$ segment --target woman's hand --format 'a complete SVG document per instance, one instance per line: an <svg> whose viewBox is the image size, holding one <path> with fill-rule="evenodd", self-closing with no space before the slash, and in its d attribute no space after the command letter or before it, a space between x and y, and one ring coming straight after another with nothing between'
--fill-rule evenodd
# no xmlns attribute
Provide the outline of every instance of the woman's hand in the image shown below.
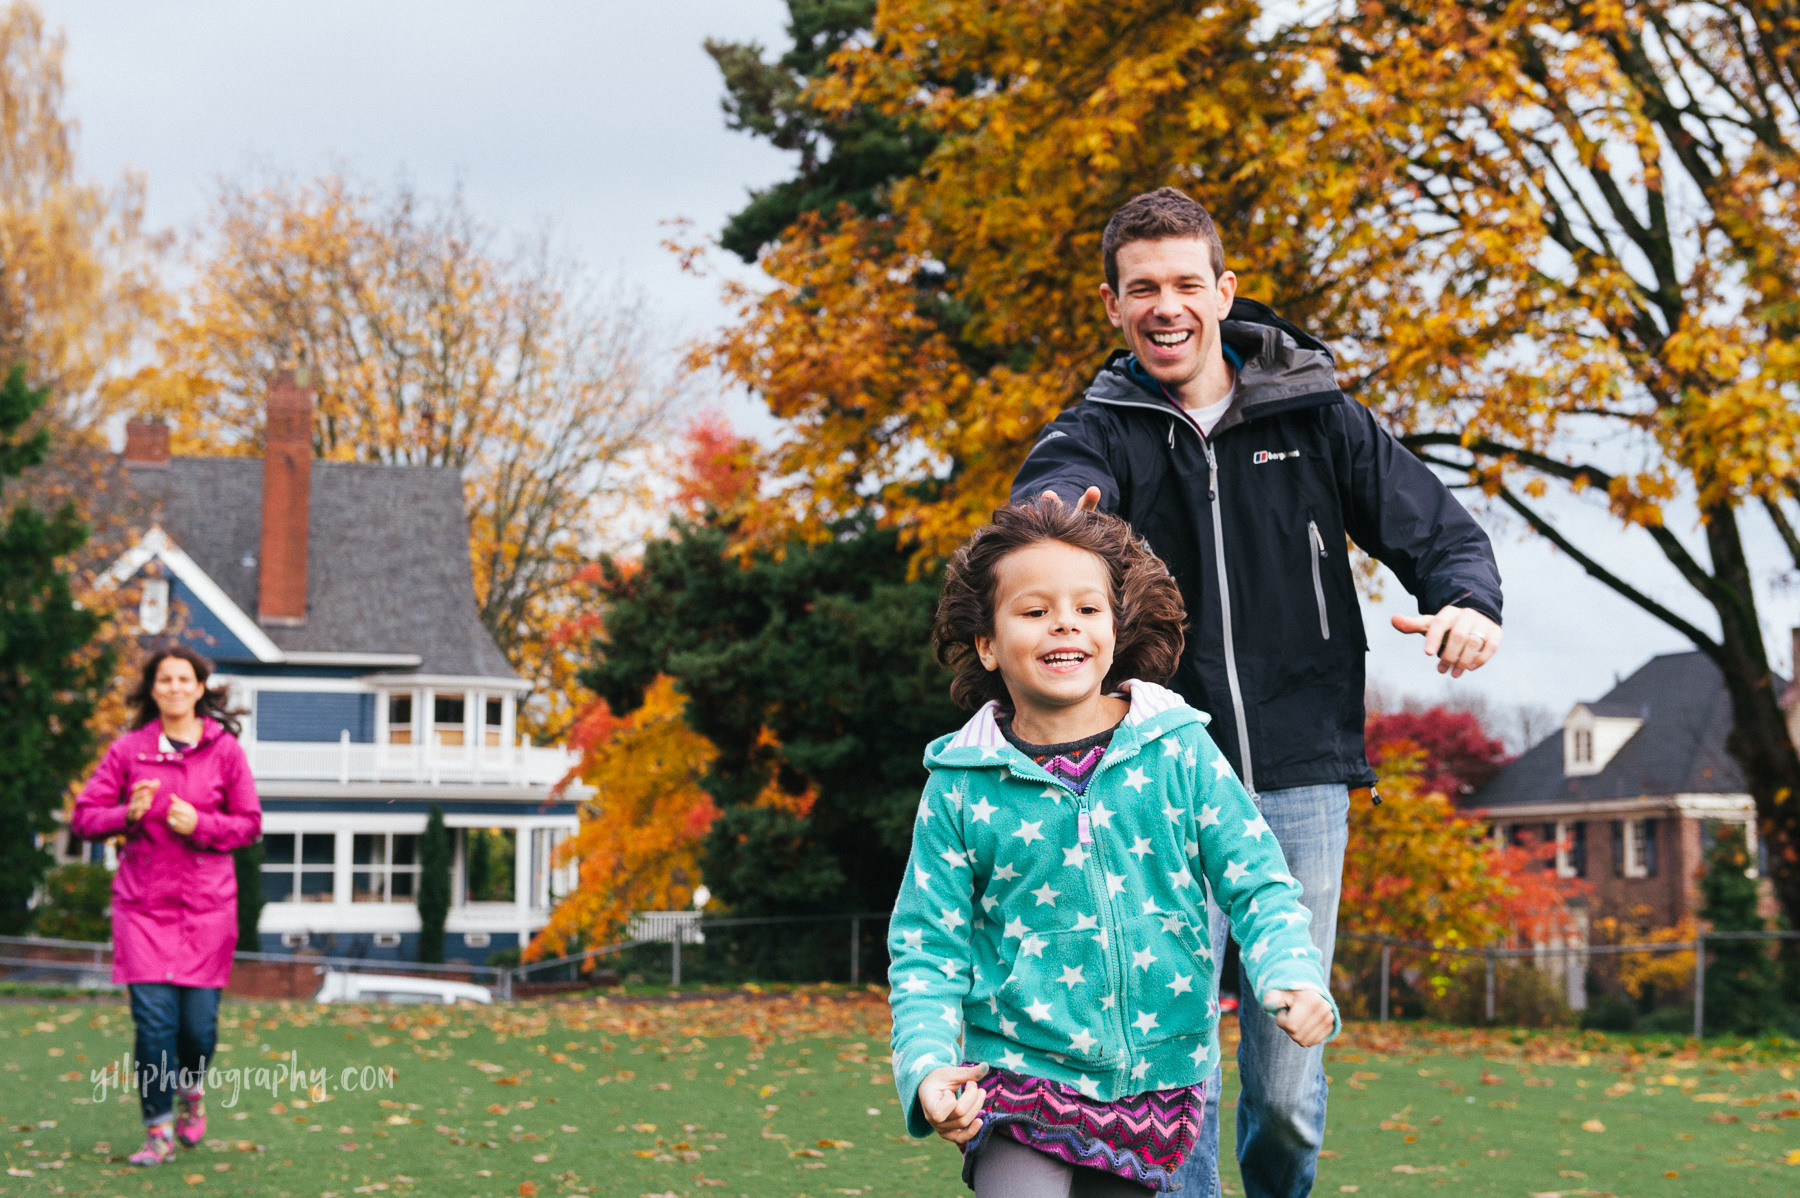
<svg viewBox="0 0 1800 1198"><path fill-rule="evenodd" d="M128 824L137 823L148 811L153 801L160 782L154 779L140 779L132 784L129 797L126 819Z"/></svg>
<svg viewBox="0 0 1800 1198"><path fill-rule="evenodd" d="M979 1116L985 1097L984 1091L975 1083L990 1070L986 1063L973 1067L947 1067L934 1070L922 1080L918 1092L922 1113L940 1137L960 1145L972 1139L981 1129L982 1121Z"/></svg>
<svg viewBox="0 0 1800 1198"><path fill-rule="evenodd" d="M168 826L177 833L184 836L192 833L197 825L197 811L191 804L177 796L172 796L167 818Z"/></svg>
<svg viewBox="0 0 1800 1198"><path fill-rule="evenodd" d="M1264 996L1263 1007L1275 1013L1275 1023L1300 1047L1309 1048L1321 1043L1333 1032L1334 1020L1330 1005L1323 996L1312 990L1270 991Z"/></svg>

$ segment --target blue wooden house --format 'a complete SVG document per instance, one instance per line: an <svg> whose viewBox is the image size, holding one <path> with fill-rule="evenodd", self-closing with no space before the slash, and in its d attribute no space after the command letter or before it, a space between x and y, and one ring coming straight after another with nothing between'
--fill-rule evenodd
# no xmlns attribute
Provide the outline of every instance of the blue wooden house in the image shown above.
<svg viewBox="0 0 1800 1198"><path fill-rule="evenodd" d="M496 951L524 945L573 883L573 869L552 866L557 846L576 830L584 787L568 782L578 758L562 748L534 746L517 729L517 712L528 685L515 674L477 617L462 485L456 469L312 460L312 396L284 374L270 388L265 457L171 458L166 425L132 421L118 467L121 496L136 543L109 570L146 636L181 636L211 659L245 717L242 738L265 810L260 949L416 960L421 835L432 803L441 808L452 837L451 905L446 934L446 959L483 963ZM98 850L64 842L65 855Z"/></svg>

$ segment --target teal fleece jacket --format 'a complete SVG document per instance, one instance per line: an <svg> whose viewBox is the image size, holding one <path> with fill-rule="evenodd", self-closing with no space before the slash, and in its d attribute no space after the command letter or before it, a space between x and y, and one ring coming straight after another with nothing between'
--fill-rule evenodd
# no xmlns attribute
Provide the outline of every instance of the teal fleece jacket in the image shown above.
<svg viewBox="0 0 1800 1198"><path fill-rule="evenodd" d="M1228 915L1256 996L1276 990L1310 989L1330 998L1299 891L1273 835L1203 726L1208 718L1162 686L1129 682L1130 708L1082 797L1004 740L989 703L958 733L932 742L924 761L931 773L915 818L913 846L890 928L893 1075L912 1135L931 1134L917 1101L918 1084L934 1069L969 1059L1066 1083L1098 1101L1202 1082L1218 1064L1214 963L1206 931L1204 881Z"/></svg>

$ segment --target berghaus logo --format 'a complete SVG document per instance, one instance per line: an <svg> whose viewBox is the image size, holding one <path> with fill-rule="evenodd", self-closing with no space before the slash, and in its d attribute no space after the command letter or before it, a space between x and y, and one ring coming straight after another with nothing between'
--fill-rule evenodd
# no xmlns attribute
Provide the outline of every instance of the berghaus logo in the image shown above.
<svg viewBox="0 0 1800 1198"><path fill-rule="evenodd" d="M1252 458L1253 464L1262 464L1273 461L1280 461L1292 458L1297 459L1302 455L1298 449L1293 449L1285 452L1275 451L1257 451L1253 453Z"/></svg>

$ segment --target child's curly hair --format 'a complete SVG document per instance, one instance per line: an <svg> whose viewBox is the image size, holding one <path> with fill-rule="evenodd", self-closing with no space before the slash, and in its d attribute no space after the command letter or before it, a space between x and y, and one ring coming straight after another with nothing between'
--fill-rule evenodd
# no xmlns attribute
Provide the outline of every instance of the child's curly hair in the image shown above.
<svg viewBox="0 0 1800 1198"><path fill-rule="evenodd" d="M975 637L993 635L997 565L1009 554L1042 542L1057 542L1092 552L1107 565L1111 579L1116 633L1114 659L1103 686L1110 693L1120 682L1133 677L1161 684L1174 674L1184 645L1185 606L1179 588L1162 561L1123 519L1109 514L1086 512L1044 499L999 509L951 558L932 630L937 660L957 673L950 687L953 701L970 710L992 699L1010 705L1010 697L1000 672L987 670L975 649Z"/></svg>

